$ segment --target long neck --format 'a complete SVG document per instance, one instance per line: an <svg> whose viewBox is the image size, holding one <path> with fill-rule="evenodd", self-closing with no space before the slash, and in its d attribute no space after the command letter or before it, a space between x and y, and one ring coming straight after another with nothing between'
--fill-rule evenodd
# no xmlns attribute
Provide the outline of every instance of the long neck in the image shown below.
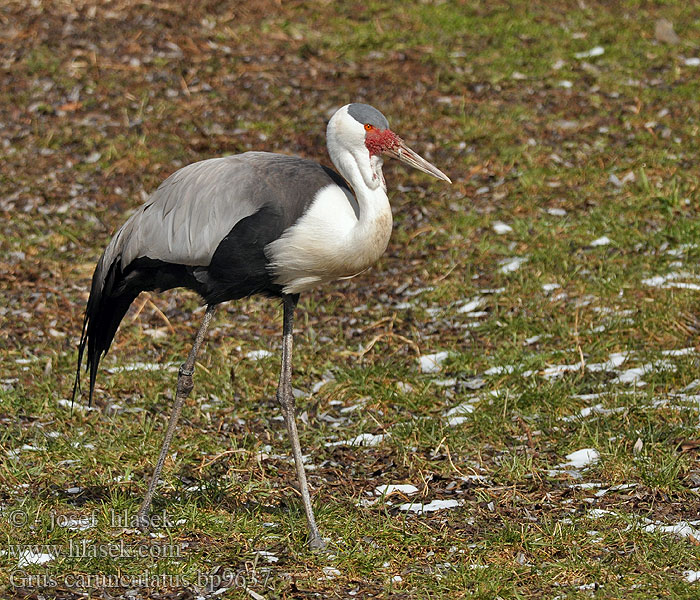
<svg viewBox="0 0 700 600"><path fill-rule="evenodd" d="M351 152L337 147L330 151L333 144L329 144L331 159L339 172L350 184L354 190L359 207L359 219L351 226L344 248L351 248L353 266L350 270L358 273L369 267L382 255L388 245L392 228L392 213L381 168L382 164L379 157L369 158L369 153L359 159Z"/></svg>
<svg viewBox="0 0 700 600"><path fill-rule="evenodd" d="M377 214L386 212L389 208L385 182L382 171L382 160L379 156L369 157L369 152L362 150L356 153L347 150L329 140L328 149L332 162L341 175L349 182L355 193L360 209L359 222L363 223L376 218Z"/></svg>

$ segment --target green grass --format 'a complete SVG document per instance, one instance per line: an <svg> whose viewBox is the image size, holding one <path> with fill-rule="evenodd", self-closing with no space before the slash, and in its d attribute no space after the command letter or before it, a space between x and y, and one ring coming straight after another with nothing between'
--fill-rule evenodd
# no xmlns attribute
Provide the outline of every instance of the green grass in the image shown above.
<svg viewBox="0 0 700 600"><path fill-rule="evenodd" d="M0 20L13 25L0 51L7 75L0 97L3 168L0 174L0 342L4 367L0 380L0 524L0 593L5 597L135 597L267 598L696 598L698 588L683 573L698 570L699 541L660 529L698 519L698 453L697 352L671 356L664 351L698 346L697 290L672 285L699 283L698 69L685 61L697 55L700 11L687 2L556 3L506 2L196 4L184 10L167 3L86 6L75 19L68 4L10 2L0 7ZM177 365L184 360L202 313L193 294L176 290L139 299L123 323L98 378L94 409L62 406L74 382L75 350L93 267L113 231L166 175L194 160L255 149L307 155L326 163L323 133L329 110L351 101L368 101L386 114L396 132L453 178L450 187L387 161L385 170L396 223L388 251L371 271L302 297L296 327L294 386L306 394L298 401L299 425L319 527L329 541L329 554L310 554L284 426L274 400L278 358L246 359L250 350L279 350L281 319L278 303L253 298L219 308L197 367L195 389L185 408L153 509L166 522L149 537L131 526L159 450L174 391L176 370L107 372L135 362ZM565 472L566 455L584 448L597 449L599 460L577 474ZM675 47L654 41L654 22L661 16L673 22L682 42ZM401 503L459 500L459 507L418 515L399 509ZM377 485L411 482L420 492L374 500ZM440 374L421 373L417 356L448 350ZM326 445L365 433L385 435L375 448ZM644 367L640 387L614 380L628 369ZM618 352L628 356L616 369L593 368ZM43 564L27 564L27 549L55 555ZM499 268L514 256L527 259L512 273ZM481 317L458 309L478 297ZM575 58L597 45L605 49L601 56ZM499 220L513 229L499 236L492 226ZM466 402L474 411L446 414ZM666 288L644 283L665 276Z"/></svg>

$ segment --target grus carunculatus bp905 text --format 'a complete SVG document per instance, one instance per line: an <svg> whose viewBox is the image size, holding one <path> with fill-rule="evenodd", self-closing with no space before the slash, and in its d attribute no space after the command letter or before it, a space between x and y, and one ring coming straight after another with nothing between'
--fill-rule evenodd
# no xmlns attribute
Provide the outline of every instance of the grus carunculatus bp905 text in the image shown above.
<svg viewBox="0 0 700 600"><path fill-rule="evenodd" d="M327 125L327 146L332 161L339 173L307 159L270 153L256 152L206 160L186 166L168 177L112 238L95 268L78 351L78 368L73 394L75 398L83 356L89 373L89 395L92 400L98 366L128 308L140 292L185 287L200 293L207 309L188 358L179 371L174 405L157 465L136 518L146 527L149 508L184 401L192 390L195 359L218 303L257 294L281 298L284 310L281 370L277 396L289 435L309 531L309 547L316 549L324 545L314 518L295 421L295 403L291 386L293 318L299 294L321 283L357 275L375 262L387 248L392 226L392 216L382 169L384 155L393 157L439 179L450 182L446 175L409 148L389 127L386 117L367 104L353 103L338 109Z"/></svg>

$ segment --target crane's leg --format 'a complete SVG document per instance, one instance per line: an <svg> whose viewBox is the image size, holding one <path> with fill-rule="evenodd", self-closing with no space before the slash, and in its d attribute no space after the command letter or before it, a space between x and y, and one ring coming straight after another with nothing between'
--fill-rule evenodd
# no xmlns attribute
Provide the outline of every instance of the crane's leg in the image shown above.
<svg viewBox="0 0 700 600"><path fill-rule="evenodd" d="M194 364L201 345L210 324L216 305L207 305L202 323L197 333L191 350L186 361L179 369L174 406L169 420L162 448L146 493L136 518L138 526L142 529L147 528L149 523L148 514L155 491L177 424L184 402L191 392L193 385Z"/></svg>
<svg viewBox="0 0 700 600"><path fill-rule="evenodd" d="M294 312L298 298L298 296L285 295L283 299L284 308L282 358L280 380L277 392L277 399L280 404L290 440L309 531L308 543L311 550L322 550L326 544L320 535L313 512L302 456L295 417L295 401L292 393L291 376L292 369L291 360L293 341L293 330Z"/></svg>

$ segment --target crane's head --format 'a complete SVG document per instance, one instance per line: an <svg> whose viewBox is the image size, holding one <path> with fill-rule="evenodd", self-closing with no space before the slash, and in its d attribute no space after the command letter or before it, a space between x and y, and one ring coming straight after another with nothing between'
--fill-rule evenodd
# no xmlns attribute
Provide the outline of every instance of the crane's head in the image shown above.
<svg viewBox="0 0 700 600"><path fill-rule="evenodd" d="M328 125L327 135L330 154L336 166L342 169L337 160L339 153L344 150L352 154L367 184L373 187L368 179L367 169L362 168L366 165L372 169L371 179L379 179L383 185L381 173L382 155L390 156L432 176L451 183L448 176L408 147L404 141L390 129L386 117L379 111L370 105L354 102L343 107L334 114Z"/></svg>

